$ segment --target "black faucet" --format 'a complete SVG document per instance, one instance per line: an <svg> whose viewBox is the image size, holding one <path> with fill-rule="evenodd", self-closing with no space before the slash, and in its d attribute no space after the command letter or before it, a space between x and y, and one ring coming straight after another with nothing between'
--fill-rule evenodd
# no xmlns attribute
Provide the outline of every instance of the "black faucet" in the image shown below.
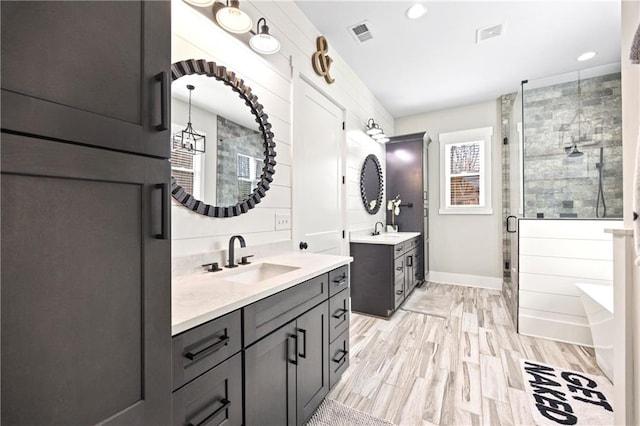
<svg viewBox="0 0 640 426"><path fill-rule="evenodd" d="M230 238L229 243L229 257L228 264L224 266L228 268L233 268L239 266L235 264L234 255L234 242L237 238L239 240L241 248L247 247L244 238L240 235L235 235Z"/></svg>
<svg viewBox="0 0 640 426"><path fill-rule="evenodd" d="M374 232L371 234L374 236L376 236L380 234L381 233L377 231L377 225L380 224L384 229L384 224L381 222L376 222L376 224L374 226Z"/></svg>

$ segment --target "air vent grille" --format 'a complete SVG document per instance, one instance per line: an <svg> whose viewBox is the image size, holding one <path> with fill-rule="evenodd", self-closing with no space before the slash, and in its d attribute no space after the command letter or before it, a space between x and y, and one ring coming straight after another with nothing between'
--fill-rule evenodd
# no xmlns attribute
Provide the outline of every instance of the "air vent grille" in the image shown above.
<svg viewBox="0 0 640 426"><path fill-rule="evenodd" d="M504 35L504 24L497 24L499 25L494 25L477 29L476 32L476 43L478 43L497 37Z"/></svg>
<svg viewBox="0 0 640 426"><path fill-rule="evenodd" d="M373 36L369 24L365 21L358 24L352 26L348 28L350 33L359 44L364 42L373 38Z"/></svg>

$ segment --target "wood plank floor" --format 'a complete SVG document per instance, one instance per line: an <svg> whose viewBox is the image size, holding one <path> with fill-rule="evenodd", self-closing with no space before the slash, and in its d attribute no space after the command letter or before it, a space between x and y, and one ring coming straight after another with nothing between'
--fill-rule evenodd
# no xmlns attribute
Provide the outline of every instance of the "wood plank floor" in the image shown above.
<svg viewBox="0 0 640 426"><path fill-rule="evenodd" d="M328 396L348 406L400 425L533 425L525 397L523 380L519 367L519 358L525 358L573 370L599 375L604 375L596 365L594 351L590 348L519 335L515 331L499 291L432 283L426 283L424 287L416 290L390 320L381 319L354 313L351 318L350 341L350 366L340 381Z"/></svg>

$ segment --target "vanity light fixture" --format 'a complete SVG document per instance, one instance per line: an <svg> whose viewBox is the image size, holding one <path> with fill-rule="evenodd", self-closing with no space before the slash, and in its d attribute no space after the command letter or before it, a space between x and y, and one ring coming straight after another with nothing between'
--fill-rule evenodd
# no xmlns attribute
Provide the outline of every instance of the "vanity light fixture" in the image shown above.
<svg viewBox="0 0 640 426"><path fill-rule="evenodd" d="M250 45L254 51L263 54L273 54L279 51L280 47L280 42L269 33L269 28L266 23L266 19L262 16L257 23L257 27L258 31L250 38ZM262 20L263 24L259 25Z"/></svg>
<svg viewBox="0 0 640 426"><path fill-rule="evenodd" d="M367 121L366 128L366 132L371 138L380 143L385 143L390 140L384 133L383 129L379 127L379 125L375 122L373 118L371 118Z"/></svg>
<svg viewBox="0 0 640 426"><path fill-rule="evenodd" d="M226 6L216 3L213 7L217 23L224 29L229 32L239 34L243 34L249 32L253 25L251 17L246 13L239 9L239 0L227 0Z"/></svg>
<svg viewBox="0 0 640 426"><path fill-rule="evenodd" d="M183 0L187 3L197 7L208 7L214 4L215 0Z"/></svg>
<svg viewBox="0 0 640 426"><path fill-rule="evenodd" d="M193 155L200 154L205 152L206 137L198 133L193 129L191 121L191 100L192 92L196 87L190 84L186 86L189 91L188 114L188 120L187 127L179 133L180 143L178 150L191 153Z"/></svg>

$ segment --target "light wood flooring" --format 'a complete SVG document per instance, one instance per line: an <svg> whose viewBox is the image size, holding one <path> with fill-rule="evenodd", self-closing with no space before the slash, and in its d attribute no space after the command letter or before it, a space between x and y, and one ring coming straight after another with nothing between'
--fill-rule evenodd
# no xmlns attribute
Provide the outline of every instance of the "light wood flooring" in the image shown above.
<svg viewBox="0 0 640 426"><path fill-rule="evenodd" d="M591 374L603 375L595 362L594 351L590 348L519 335L515 331L499 291L431 283L426 283L424 287L415 290L389 321L364 315L352 314L350 333L350 366L340 381L328 396L346 405L399 425L492 425L533 424L525 397L522 375L519 369L519 359L524 358Z"/></svg>

